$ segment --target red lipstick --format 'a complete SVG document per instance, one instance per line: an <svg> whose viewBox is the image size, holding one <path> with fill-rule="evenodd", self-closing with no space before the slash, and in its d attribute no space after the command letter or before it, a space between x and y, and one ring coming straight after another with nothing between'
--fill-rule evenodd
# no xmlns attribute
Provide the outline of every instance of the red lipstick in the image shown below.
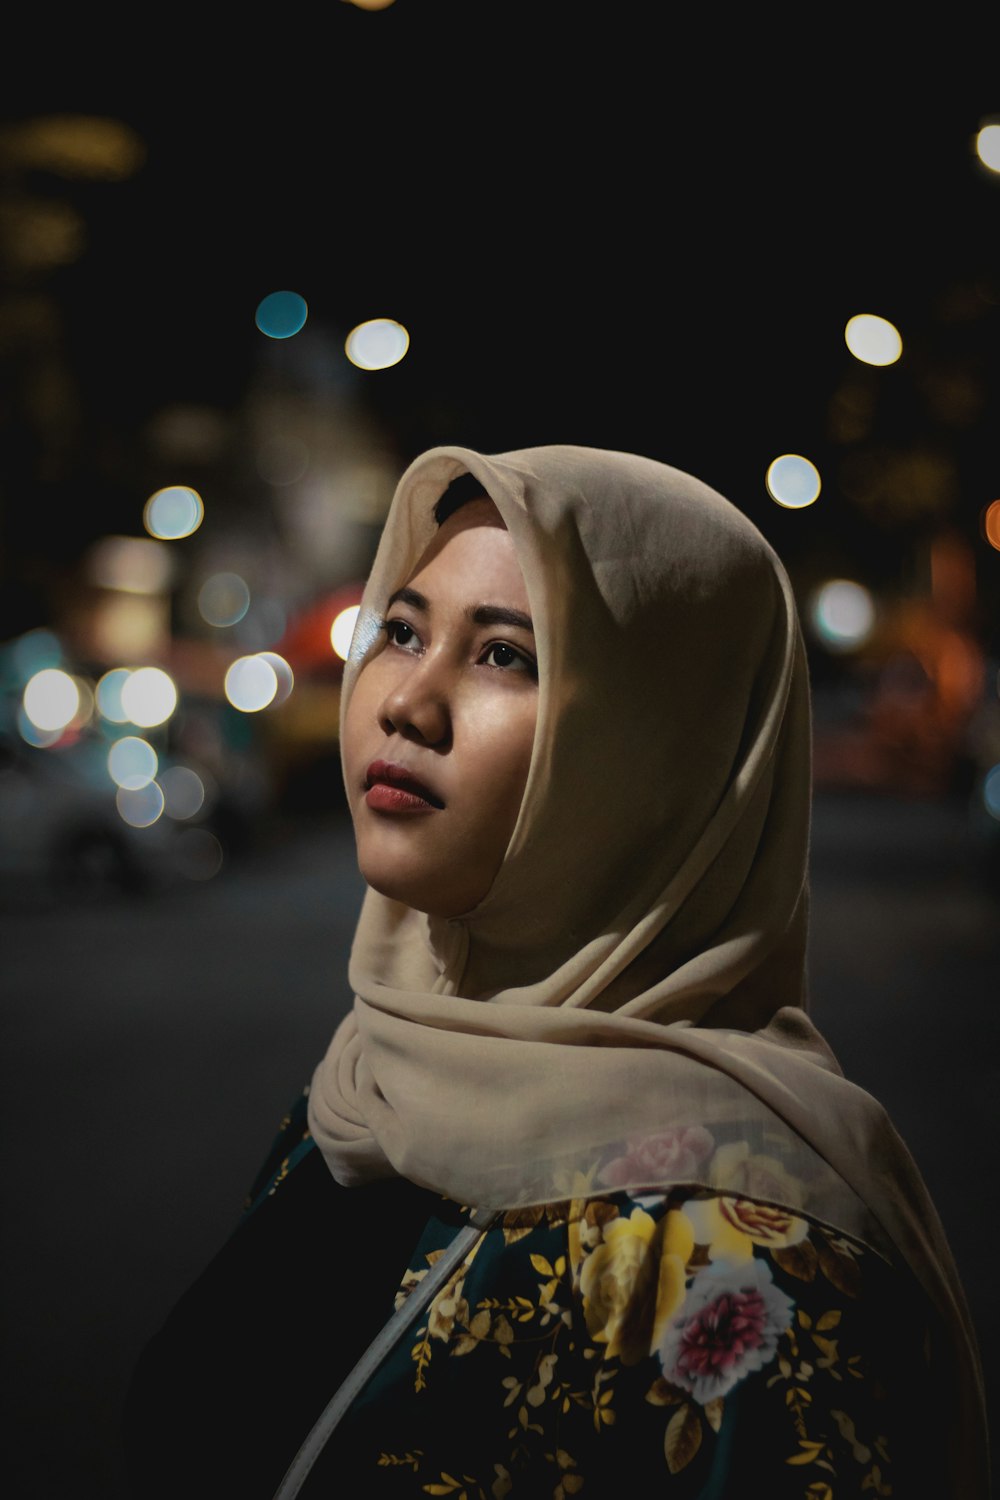
<svg viewBox="0 0 1000 1500"><path fill-rule="evenodd" d="M444 803L437 795L406 768L383 760L376 760L369 765L366 775L366 804L376 810L388 812L422 812L444 808Z"/></svg>

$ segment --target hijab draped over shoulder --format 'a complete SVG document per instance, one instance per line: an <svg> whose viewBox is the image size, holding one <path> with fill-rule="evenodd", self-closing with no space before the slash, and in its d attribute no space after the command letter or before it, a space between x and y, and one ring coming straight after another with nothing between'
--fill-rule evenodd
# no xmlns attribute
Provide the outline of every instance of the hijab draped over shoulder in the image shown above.
<svg viewBox="0 0 1000 1500"><path fill-rule="evenodd" d="M491 888L477 907L451 920L431 917L367 890L348 967L354 1003L312 1079L310 1128L336 1179L347 1186L398 1174L469 1206L514 1207L621 1189L667 1189L682 1182L796 1211L856 1237L914 1274L939 1314L942 1347L954 1370L958 1430L971 1476L985 1464L980 1376L967 1308L943 1229L912 1158L877 1100L848 1081L808 1016L805 972L811 784L809 685L795 602L782 563L740 510L695 477L638 455L553 445L488 457L460 447L437 447L413 461L399 482L361 605L343 685L341 712L376 641L390 594L408 580L436 530L433 506L454 478L470 472L497 506L516 547L531 606L539 664L538 717L530 769L516 828Z"/></svg>

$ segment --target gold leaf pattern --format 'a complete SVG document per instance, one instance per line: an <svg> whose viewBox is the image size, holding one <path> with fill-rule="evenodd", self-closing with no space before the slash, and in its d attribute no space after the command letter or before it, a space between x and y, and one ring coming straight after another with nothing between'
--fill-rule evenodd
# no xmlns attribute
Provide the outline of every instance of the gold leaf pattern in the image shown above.
<svg viewBox="0 0 1000 1500"><path fill-rule="evenodd" d="M675 1405L687 1399L687 1392L667 1382L662 1376L658 1376L645 1395L645 1400L651 1404L659 1406Z"/></svg>
<svg viewBox="0 0 1000 1500"><path fill-rule="evenodd" d="M821 1269L829 1282L845 1295L853 1299L857 1298L860 1293L861 1283L860 1271L857 1263L852 1256L844 1253L821 1234L817 1236L816 1251Z"/></svg>
<svg viewBox="0 0 1000 1500"><path fill-rule="evenodd" d="M422 1493L459 1500L500 1500L533 1486L548 1467L547 1495L563 1500L588 1490L588 1466L600 1451L630 1453L637 1434L636 1402L659 1435L658 1460L671 1475L705 1476L693 1459L722 1432L726 1400L740 1400L741 1381L729 1395L700 1402L667 1376L653 1334L644 1280L633 1300L644 1317L635 1319L630 1302L617 1346L594 1317L595 1271L638 1229L652 1287L666 1258L667 1215L682 1219L685 1194L633 1200L623 1193L562 1206L562 1235L553 1232L553 1217L544 1206L505 1215L490 1249L478 1248L435 1301L427 1328L418 1330L411 1355L417 1379L409 1388L415 1424L429 1392L439 1388L447 1403L450 1360L431 1362L432 1347L460 1357L461 1386L478 1405L485 1398L503 1415L495 1449L481 1454L487 1469L476 1478L464 1472L483 1424L455 1422L450 1445L436 1438L435 1470ZM829 1500L853 1463L852 1485L880 1498L892 1494L884 1438L870 1438L868 1402L878 1393L861 1363L850 1305L863 1289L864 1249L813 1224L795 1245L754 1244L753 1257L764 1263L796 1311L768 1361L744 1378L758 1384L772 1417L775 1444L785 1464L804 1470L803 1500ZM690 1235L670 1251L677 1263L679 1319L692 1287L721 1271ZM402 1285L410 1292L456 1230L452 1221L415 1257ZM379 1450L379 1473L415 1473L423 1454L397 1438L395 1456ZM632 1486L648 1483L641 1459ZM399 1433L424 1436L424 1426L399 1427ZM478 1382L485 1379L492 1395L480 1399ZM682 1489L676 1500L693 1500L694 1490Z"/></svg>
<svg viewBox="0 0 1000 1500"><path fill-rule="evenodd" d="M647 1320L626 1327L630 1364L589 1333L583 1303L584 1268L599 1246L617 1243L616 1221L648 1213L658 1226L648 1248L652 1270L663 1260L664 1222L671 1211L719 1200L708 1190L677 1189L661 1196L610 1192L590 1198L584 1182L573 1199L508 1212L457 1272L426 1318L398 1348L375 1403L378 1435L367 1450L371 1481L360 1487L389 1500L419 1492L455 1500L505 1500L524 1491L559 1499L603 1492L592 1463L605 1475L621 1454L622 1493L655 1492L672 1471L671 1497L693 1500L705 1476L694 1458L723 1429L724 1401L718 1397L701 1407L688 1391L666 1379L657 1344L642 1332ZM846 1235L807 1221L807 1235L793 1245L755 1244L752 1252L795 1306L792 1325L780 1335L774 1358L735 1387L725 1403L752 1394L771 1449L796 1470L804 1500L831 1500L849 1491L882 1500L893 1495L891 1406L885 1399L896 1381L890 1355L867 1337L863 1296L881 1296L882 1261ZM432 1219L410 1262L397 1298L401 1305L449 1245L458 1227L454 1204ZM258 1178L255 1202L292 1173L308 1131L302 1107L282 1121L267 1171ZM681 1306L702 1276L717 1273L707 1242L676 1256ZM925 1318L918 1317L902 1373L931 1368ZM427 1423L434 1410L460 1413L446 1425ZM476 1420L463 1422L457 1395L470 1401ZM747 1492L767 1487L762 1476L746 1473ZM639 1434L655 1433L655 1443L643 1451ZM598 1181L599 1162L588 1182Z"/></svg>
<svg viewBox="0 0 1000 1500"><path fill-rule="evenodd" d="M775 1248L771 1251L771 1257L784 1271L800 1280L811 1282L815 1279L818 1262L817 1251L810 1240L805 1240L791 1247Z"/></svg>
<svg viewBox="0 0 1000 1500"><path fill-rule="evenodd" d="M724 1413L724 1399L716 1398L707 1403L703 1409L705 1417L709 1424L717 1434L720 1430Z"/></svg>
<svg viewBox="0 0 1000 1500"><path fill-rule="evenodd" d="M676 1411L668 1424L664 1440L664 1449L668 1467L671 1473L677 1474L690 1463L700 1449L702 1438L702 1429L701 1422L688 1403Z"/></svg>

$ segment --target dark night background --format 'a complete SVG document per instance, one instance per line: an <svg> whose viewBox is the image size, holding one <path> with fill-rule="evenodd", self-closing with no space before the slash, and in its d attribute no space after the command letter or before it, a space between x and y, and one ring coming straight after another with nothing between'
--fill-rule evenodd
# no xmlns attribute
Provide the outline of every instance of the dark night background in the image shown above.
<svg viewBox="0 0 1000 1500"><path fill-rule="evenodd" d="M230 1229L254 1169L348 1002L344 966L360 894L335 749L338 667L326 645L331 610L357 594L397 475L425 447L454 442L491 452L559 441L638 451L696 473L742 507L780 552L807 617L814 588L835 577L869 588L879 624L857 651L835 652L807 630L816 712L813 1010L851 1075L888 1106L937 1200L967 1287L993 1392L998 1308L980 1187L995 1179L1000 791L988 791L1000 754L1000 553L984 532L985 509L1000 496L996 435L1000 368L1000 178L975 157L976 131L1000 118L995 9L951 7L921 24L913 11L657 18L626 8L400 1L372 13L339 0L325 9L215 30L194 10L123 24L88 14L47 35L45 18L24 17L5 58L0 125L0 507L2 1142L8 1197L3 1238L7 1476L20 1496L125 1496L116 1422L127 1373L141 1344ZM153 659L179 682L182 709L153 739L163 763L196 764L212 791L196 828L118 829L110 783L90 788L86 827L69 771L108 736L95 717L47 749L26 744L17 729L24 642L50 631L66 668L92 684L119 659L97 646L93 546L107 536L142 537L145 497L168 484L192 484L205 498L204 526L169 547L176 566ZM264 644L289 656L297 683L285 705L239 715L220 690L224 663ZM213 632L192 604L201 580L216 569L240 571L282 624L265 640L259 617ZM410 331L410 352L390 370L359 372L343 353L348 331L371 317L394 317ZM824 480L819 501L799 512L775 505L763 483L768 464L785 451L808 455ZM858 311L889 317L904 337L900 362L876 369L851 357L842 330ZM260 298L286 288L307 299L309 322L294 339L267 340L253 323ZM310 458L301 480L268 478L265 447L293 439Z"/></svg>

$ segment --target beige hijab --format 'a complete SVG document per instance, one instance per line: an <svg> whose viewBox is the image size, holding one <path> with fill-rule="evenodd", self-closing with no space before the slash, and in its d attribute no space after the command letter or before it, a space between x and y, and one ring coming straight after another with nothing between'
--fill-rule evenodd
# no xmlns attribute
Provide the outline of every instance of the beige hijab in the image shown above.
<svg viewBox="0 0 1000 1500"><path fill-rule="evenodd" d="M517 825L491 889L476 908L453 920L434 919L368 890L348 966L355 1002L312 1079L310 1127L336 1179L348 1186L397 1173L464 1204L515 1207L617 1188L665 1189L681 1181L778 1204L854 1235L915 1274L940 1314L943 1354L952 1362L968 1496L985 1484L985 1428L974 1336L945 1234L912 1158L877 1101L847 1080L806 1014L807 863L811 782L808 678L795 604L781 561L737 508L695 478L645 457L555 445L488 457L459 447L439 447L414 460L399 483L365 592L344 680L341 715L378 633L389 595L410 577L436 530L432 507L453 478L470 471L495 503L515 543L531 606L539 658L538 716L532 761Z"/></svg>

